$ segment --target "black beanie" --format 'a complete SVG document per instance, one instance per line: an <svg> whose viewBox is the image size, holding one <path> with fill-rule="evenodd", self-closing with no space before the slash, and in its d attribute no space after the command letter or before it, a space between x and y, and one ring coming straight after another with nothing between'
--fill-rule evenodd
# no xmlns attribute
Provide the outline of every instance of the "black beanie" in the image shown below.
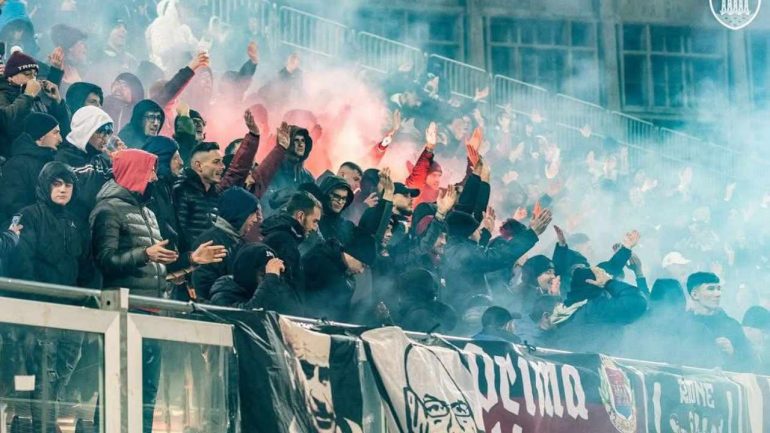
<svg viewBox="0 0 770 433"><path fill-rule="evenodd" d="M277 257L274 251L264 244L256 243L254 244L247 244L240 248L236 255L233 265L233 280L240 286L247 289L252 289L256 290L258 284L257 277L257 273L264 270L267 263L272 259Z"/></svg>
<svg viewBox="0 0 770 433"><path fill-rule="evenodd" d="M58 126L58 121L52 116L46 113L32 112L24 119L24 131L31 136L34 141L38 140Z"/></svg>
<svg viewBox="0 0 770 433"><path fill-rule="evenodd" d="M535 284L538 277L550 269L554 269L553 262L547 257L543 255L537 255L532 257L525 262L522 268L522 280L531 284Z"/></svg>
<svg viewBox="0 0 770 433"><path fill-rule="evenodd" d="M231 224L236 231L239 231L250 215L256 212L260 205L259 200L253 194L241 187L231 187L223 192L219 199L218 206L219 216Z"/></svg>
<svg viewBox="0 0 770 433"><path fill-rule="evenodd" d="M446 217L446 222L448 229L449 236L455 238L467 239L473 234L480 225L480 223L469 213L458 211L453 211Z"/></svg>
<svg viewBox="0 0 770 433"><path fill-rule="evenodd" d="M27 70L32 70L39 71L39 66L35 59L19 51L13 53L7 61L4 73L4 77L8 78L12 77Z"/></svg>

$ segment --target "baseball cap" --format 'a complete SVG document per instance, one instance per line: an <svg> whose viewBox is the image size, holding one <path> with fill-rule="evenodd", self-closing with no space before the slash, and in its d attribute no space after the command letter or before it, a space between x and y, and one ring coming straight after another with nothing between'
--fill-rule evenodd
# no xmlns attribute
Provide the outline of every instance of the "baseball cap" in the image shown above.
<svg viewBox="0 0 770 433"><path fill-rule="evenodd" d="M408 188L404 183L397 182L395 185L395 194L399 194L414 197L420 196L420 190L416 188Z"/></svg>
<svg viewBox="0 0 770 433"><path fill-rule="evenodd" d="M674 251L665 255L662 261L662 267L665 268L672 265L685 265L691 263L691 261L687 259L679 252Z"/></svg>

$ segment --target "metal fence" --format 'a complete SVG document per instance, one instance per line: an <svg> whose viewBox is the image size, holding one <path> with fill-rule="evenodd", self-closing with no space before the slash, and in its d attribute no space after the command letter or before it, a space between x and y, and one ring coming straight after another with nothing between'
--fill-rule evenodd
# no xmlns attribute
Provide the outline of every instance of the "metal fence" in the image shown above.
<svg viewBox="0 0 770 433"><path fill-rule="evenodd" d="M319 56L331 58L341 57L345 51L348 36L350 31L348 27L336 22L289 7L284 6L279 9L279 17L280 27L278 31L280 43L293 48L309 52Z"/></svg>
<svg viewBox="0 0 770 433"><path fill-rule="evenodd" d="M438 55L429 55L428 62L429 67L435 67L441 71L443 77L448 83L449 88L452 93L458 96L469 99L473 99L477 90L491 87L491 76L486 70Z"/></svg>
<svg viewBox="0 0 770 433"><path fill-rule="evenodd" d="M228 22L241 13L255 11L271 29L280 44L301 51L304 56L313 58L313 63L330 61L344 56L346 60L355 60L363 68L385 74L392 72L405 63L413 62L415 71L421 71L426 63L439 69L445 78L452 93L463 98L473 98L477 89L490 86L490 105L484 109L510 105L517 113L529 115L536 111L547 120L577 129L588 126L594 134L615 139L624 144L655 152L661 157L682 163L702 165L711 171L713 176L724 179L733 176L739 154L731 150L676 131L658 128L654 124L626 114L612 111L595 104L562 94L553 94L544 88L501 75L491 76L486 70L438 55L428 55L418 48L366 32L355 32L343 24L293 8L284 6L279 8L266 0L208 0L212 13Z"/></svg>
<svg viewBox="0 0 770 433"><path fill-rule="evenodd" d="M359 64L368 69L385 74L391 73L398 70L401 66L411 64L413 71L423 71L425 64L425 54L418 48L369 33L365 32L359 32L356 36L357 59Z"/></svg>

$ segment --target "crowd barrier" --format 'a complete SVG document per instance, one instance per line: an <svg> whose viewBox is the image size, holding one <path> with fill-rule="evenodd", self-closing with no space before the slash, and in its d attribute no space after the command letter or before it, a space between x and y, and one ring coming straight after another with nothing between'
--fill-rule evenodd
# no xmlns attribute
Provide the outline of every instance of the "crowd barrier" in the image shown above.
<svg viewBox="0 0 770 433"><path fill-rule="evenodd" d="M31 417L45 420L34 432L44 431L46 420L56 419L63 431L141 433L144 421L152 422L152 432L236 433L249 431L314 432L321 422L341 427L330 431L385 433L404 431L393 424L427 426L432 412L420 411L428 394L454 410L454 420L476 428L450 431L538 431L549 433L576 431L619 431L625 433L657 432L674 420L692 420L693 415L717 431L764 433L770 424L770 377L688 368L589 354L578 354L498 343L482 343L455 337L402 331L393 327L365 331L351 325L150 298L129 295L127 289L98 291L4 279L0 281L0 373L0 432L33 431ZM63 389L60 378L72 347L83 347ZM148 403L147 390L157 395L157 401Z"/></svg>
<svg viewBox="0 0 770 433"><path fill-rule="evenodd" d="M651 123L626 114L609 110L592 103L562 94L554 94L543 88L500 75L492 76L484 69L434 54L429 55L418 48L365 32L356 32L339 23L289 7L280 7L279 13L271 13L278 8L265 0L208 0L213 15L222 15L227 22L245 6L256 8L284 46L301 51L312 58L326 61L336 58L355 61L364 68L381 73L393 72L403 63L414 62L416 71L421 71L420 64L426 61L438 65L445 75L450 89L455 95L468 99L473 97L476 90L489 86L491 104L483 110L493 115L492 108L510 106L518 113L528 115L537 112L546 117L552 116L554 121L577 128L582 128L587 125L598 135L612 138L629 146L642 147L671 162L676 162L696 165L709 172L712 181L723 184L742 174L734 162L740 154L731 149L682 133L659 128ZM766 164L762 158L751 158L754 163ZM346 50L353 41L357 49ZM714 153L702 152L707 148Z"/></svg>

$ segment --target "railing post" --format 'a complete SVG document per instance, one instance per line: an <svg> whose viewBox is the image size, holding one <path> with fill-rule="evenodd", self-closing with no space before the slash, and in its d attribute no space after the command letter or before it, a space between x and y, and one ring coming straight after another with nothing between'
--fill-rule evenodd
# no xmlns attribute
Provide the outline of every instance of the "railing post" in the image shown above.
<svg viewBox="0 0 770 433"><path fill-rule="evenodd" d="M115 417L119 419L120 433L128 433L129 419L128 409L129 405L128 358L128 346L127 337L129 293L129 289L119 289L115 290L104 290L101 294L101 309L119 312L119 323L117 331L117 337L105 334L104 347L104 364L105 368L104 381L104 400L100 405L100 418L103 425L102 431L112 431L108 426L115 426Z"/></svg>

